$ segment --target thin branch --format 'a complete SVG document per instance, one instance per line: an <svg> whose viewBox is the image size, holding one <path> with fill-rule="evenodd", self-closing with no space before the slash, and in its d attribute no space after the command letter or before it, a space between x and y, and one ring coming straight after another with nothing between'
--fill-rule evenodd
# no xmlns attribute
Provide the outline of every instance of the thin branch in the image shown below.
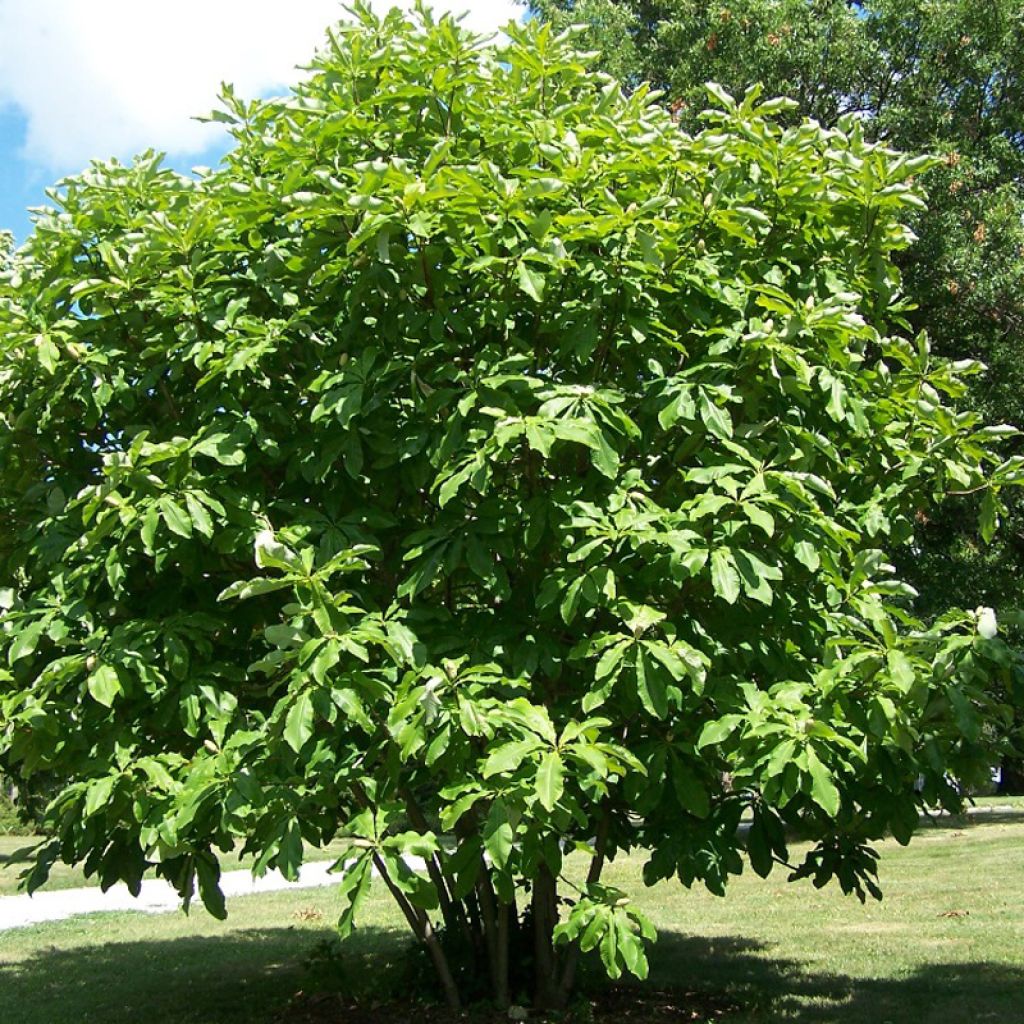
<svg viewBox="0 0 1024 1024"><path fill-rule="evenodd" d="M428 874L437 892L442 913L446 926L453 929L457 926L461 927L468 937L472 939L467 918L453 898L444 875L442 861L437 853L426 860ZM422 834L431 831L427 821L412 792L406 784L400 788L400 793L406 805L412 825Z"/></svg>
<svg viewBox="0 0 1024 1024"><path fill-rule="evenodd" d="M390 877L385 864L379 853L374 852L373 857L374 866L402 911L417 938L426 946L444 990L447 1004L453 1010L461 1010L461 1000L445 954L439 942L426 913L413 905Z"/></svg>
<svg viewBox="0 0 1024 1024"><path fill-rule="evenodd" d="M602 810L595 842L595 854L591 861L586 880L587 886L595 885L599 880L604 866L612 816L606 803ZM562 1000L567 1000L573 989L580 952L579 941L575 940L567 951L564 969L559 987L559 993Z"/></svg>

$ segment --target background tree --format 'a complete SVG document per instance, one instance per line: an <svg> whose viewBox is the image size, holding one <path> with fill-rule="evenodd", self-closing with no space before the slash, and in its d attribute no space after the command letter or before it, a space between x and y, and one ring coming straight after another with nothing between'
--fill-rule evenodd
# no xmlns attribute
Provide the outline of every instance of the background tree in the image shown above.
<svg viewBox="0 0 1024 1024"><path fill-rule="evenodd" d="M752 82L762 82L770 95L786 95L797 101L789 118L810 117L828 125L847 112L863 116L867 134L912 152L935 151L944 158L922 177L930 205L909 218L918 242L898 258L917 308L907 315L916 330L927 330L938 352L955 359L969 356L983 361L989 369L971 384L967 402L993 422L1024 423L1024 9L1014 0L980 4L967 0L664 0L537 0L532 8L558 25L577 22L588 26L588 43L601 51L601 66L634 85L644 80L665 91L683 126L694 130L704 105L703 83L711 79L740 94ZM900 568L920 591L919 611L939 615L950 601L993 604L1005 620L1024 598L1024 505L1012 500L1005 529L992 544L978 544L974 528L978 503L955 501L918 518L915 546L901 558ZM1006 784L1024 793L1024 761L1005 764Z"/></svg>
<svg viewBox="0 0 1024 1024"><path fill-rule="evenodd" d="M55 835L29 881L38 886L56 857L136 888L149 867L221 915L218 855L241 840L257 866L296 875L304 847L344 836L342 932L352 929L376 869L431 957L450 1004L486 988L502 1006L527 990L538 1007L565 1003L580 953L597 949L608 973L645 975L650 925L600 874L617 851L647 849L646 882L673 877L720 892L745 863L877 894L871 841L891 832L908 841L923 803L960 806L949 777L977 780L992 754L984 724L1003 718L1017 669L990 613L950 612L927 630L908 613L908 594L884 554L911 538L915 516L951 489L983 492L989 520L1023 469L993 447L1007 431L951 408L975 366L933 356L924 337L909 338L895 254L911 240L900 219L921 204L910 181L930 163L866 143L858 126L781 128L787 102L715 93L708 131L689 138L641 88L626 96L543 25L510 28L510 42L493 51L451 22L356 10L289 97L246 103L228 91L218 112L237 142L221 168L194 180L163 170L154 154L68 179L0 280L0 470L7 523L0 540L0 762L29 780L43 773L64 783L49 812ZM787 864L793 831L814 841L801 864ZM585 858L580 876L564 868L572 852Z"/></svg>

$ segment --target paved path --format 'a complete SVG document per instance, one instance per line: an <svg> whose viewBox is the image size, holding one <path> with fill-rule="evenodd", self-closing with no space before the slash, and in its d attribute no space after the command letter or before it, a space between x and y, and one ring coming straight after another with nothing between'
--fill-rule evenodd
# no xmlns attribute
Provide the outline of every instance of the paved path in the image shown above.
<svg viewBox="0 0 1024 1024"><path fill-rule="evenodd" d="M133 897L124 884L117 884L106 892L95 886L49 891L39 891L32 895L19 895L0 897L0 931L97 912L134 911L149 913L165 913L177 910L181 904L180 898L169 883L161 879L143 880L139 897ZM289 882L277 871L269 872L261 878L254 878L249 870L226 871L221 877L221 888L227 898L266 892L315 888L339 883L339 874L327 874L332 862L324 860L302 864L299 881Z"/></svg>

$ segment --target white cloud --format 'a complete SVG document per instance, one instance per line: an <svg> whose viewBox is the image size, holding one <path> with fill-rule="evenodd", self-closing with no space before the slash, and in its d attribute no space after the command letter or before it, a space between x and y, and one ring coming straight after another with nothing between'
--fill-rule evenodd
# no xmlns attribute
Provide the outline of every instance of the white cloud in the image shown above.
<svg viewBox="0 0 1024 1024"><path fill-rule="evenodd" d="M241 95L251 96L290 84L297 78L296 65L305 63L324 39L324 29L345 15L338 0L111 0L0 0L0 105L13 104L26 116L28 128L22 158L61 172L85 164L91 157L128 156L151 146L181 156L201 153L217 139L219 129L190 119L213 108L220 81L232 81ZM464 24L476 31L490 31L521 15L522 7L516 0L435 0L435 9L469 13ZM395 5L384 0L374 5L383 8Z"/></svg>

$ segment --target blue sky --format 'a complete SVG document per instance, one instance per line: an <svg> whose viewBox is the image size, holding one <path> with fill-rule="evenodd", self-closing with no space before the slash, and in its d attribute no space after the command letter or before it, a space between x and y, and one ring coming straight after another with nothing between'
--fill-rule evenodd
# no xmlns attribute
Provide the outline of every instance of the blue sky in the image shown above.
<svg viewBox="0 0 1024 1024"><path fill-rule="evenodd" d="M25 156L25 143L29 122L24 112L12 105L0 111L0 229L11 230L19 243L32 231L29 208L49 203L45 192L66 175L77 173L87 165L89 159L60 161L41 161ZM182 170L199 165L213 166L219 159L227 145L226 140L218 139L215 143L202 149L168 154L168 164ZM96 155L115 155L124 160L131 158L132 149L114 153L98 150ZM161 148L155 140L155 148Z"/></svg>
<svg viewBox="0 0 1024 1024"><path fill-rule="evenodd" d="M0 214L0 227L13 231L18 238L22 238L28 227L28 218L25 209L28 205L38 203L41 199L45 175L17 155L22 150L26 126L26 117L13 106L0 110Z"/></svg>
<svg viewBox="0 0 1024 1024"><path fill-rule="evenodd" d="M168 153L168 163L180 170L216 163L228 143L220 127L196 123L193 117L213 108L220 81L232 81L241 95L268 95L282 90L300 74L294 69L310 57L323 38L325 28L344 14L338 0L162 0L0 0L0 227L13 231L20 242L30 230L28 207L46 203L45 191L62 177L83 170L91 159L115 156L122 160L151 147ZM466 13L466 23L476 31L491 31L522 13L518 0L434 0L434 8ZM374 7L411 6L409 0L376 0Z"/></svg>

